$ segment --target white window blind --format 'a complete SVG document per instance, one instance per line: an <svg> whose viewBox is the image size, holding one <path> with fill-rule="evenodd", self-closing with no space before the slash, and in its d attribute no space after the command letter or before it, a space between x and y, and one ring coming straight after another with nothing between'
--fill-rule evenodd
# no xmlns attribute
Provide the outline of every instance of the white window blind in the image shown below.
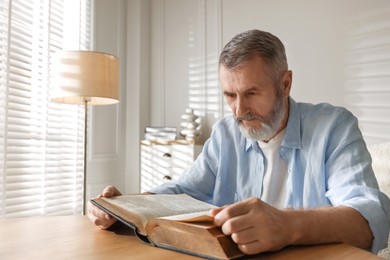
<svg viewBox="0 0 390 260"><path fill-rule="evenodd" d="M83 139L83 126L84 118L83 107L58 104L50 101L49 78L50 56L55 52L62 49L75 50L87 50L91 48L92 0L0 0L0 172L0 217L21 217L41 215L61 215L78 214L82 212Z"/></svg>

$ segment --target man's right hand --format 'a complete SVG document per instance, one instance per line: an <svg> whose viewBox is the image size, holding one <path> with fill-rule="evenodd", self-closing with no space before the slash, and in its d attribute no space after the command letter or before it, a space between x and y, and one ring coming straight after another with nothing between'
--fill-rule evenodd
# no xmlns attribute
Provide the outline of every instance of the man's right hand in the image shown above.
<svg viewBox="0 0 390 260"><path fill-rule="evenodd" d="M90 220L97 226L102 229L106 229L116 222L116 219L112 217L95 206L89 201L88 200L87 207L87 215ZM110 198L110 197L122 195L122 194L116 187L112 186L107 186L103 191L99 197L103 197Z"/></svg>

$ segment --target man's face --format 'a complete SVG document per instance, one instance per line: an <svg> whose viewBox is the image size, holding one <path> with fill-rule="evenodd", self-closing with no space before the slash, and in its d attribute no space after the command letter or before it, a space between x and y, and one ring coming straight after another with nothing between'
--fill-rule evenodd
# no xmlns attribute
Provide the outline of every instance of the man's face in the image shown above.
<svg viewBox="0 0 390 260"><path fill-rule="evenodd" d="M221 65L219 75L222 88L228 104L232 111L243 134L252 139L268 141L284 128L287 122L288 112L288 99L291 83L291 70L285 74L278 87L278 92L274 86L274 82L261 57L256 57L237 68L230 70Z"/></svg>

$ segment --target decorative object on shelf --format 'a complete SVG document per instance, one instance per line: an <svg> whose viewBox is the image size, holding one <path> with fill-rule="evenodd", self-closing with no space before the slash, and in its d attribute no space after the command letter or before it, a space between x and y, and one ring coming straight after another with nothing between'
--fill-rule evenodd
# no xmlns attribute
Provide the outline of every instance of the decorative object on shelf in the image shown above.
<svg viewBox="0 0 390 260"><path fill-rule="evenodd" d="M189 108L187 108L185 114L181 115L182 123L179 125L183 128L180 132L180 133L186 140L191 141L195 140L196 137L200 135L200 123L198 122L199 116L195 115L193 109Z"/></svg>
<svg viewBox="0 0 390 260"><path fill-rule="evenodd" d="M157 127L149 126L145 128L144 137L145 140L154 141L159 141L163 142L172 141L176 140L177 136L177 131L176 127Z"/></svg>
<svg viewBox="0 0 390 260"><path fill-rule="evenodd" d="M86 199L87 159L87 124L88 120L87 105L104 105L115 104L119 102L119 59L112 55L100 52L92 51L63 51L55 54L52 60L51 69L51 97L52 101L60 103L84 105L84 148L83 191L83 216L85 213L87 200Z"/></svg>

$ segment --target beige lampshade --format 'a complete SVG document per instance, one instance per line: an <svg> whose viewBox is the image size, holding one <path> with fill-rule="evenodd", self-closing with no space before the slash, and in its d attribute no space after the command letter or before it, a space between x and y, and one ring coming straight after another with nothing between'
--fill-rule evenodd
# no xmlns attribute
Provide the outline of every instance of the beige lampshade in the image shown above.
<svg viewBox="0 0 390 260"><path fill-rule="evenodd" d="M119 58L105 53L92 51L62 51L57 53L53 57L51 67L51 99L56 102L71 104L84 104L87 100L89 105L105 105L119 103Z"/></svg>

